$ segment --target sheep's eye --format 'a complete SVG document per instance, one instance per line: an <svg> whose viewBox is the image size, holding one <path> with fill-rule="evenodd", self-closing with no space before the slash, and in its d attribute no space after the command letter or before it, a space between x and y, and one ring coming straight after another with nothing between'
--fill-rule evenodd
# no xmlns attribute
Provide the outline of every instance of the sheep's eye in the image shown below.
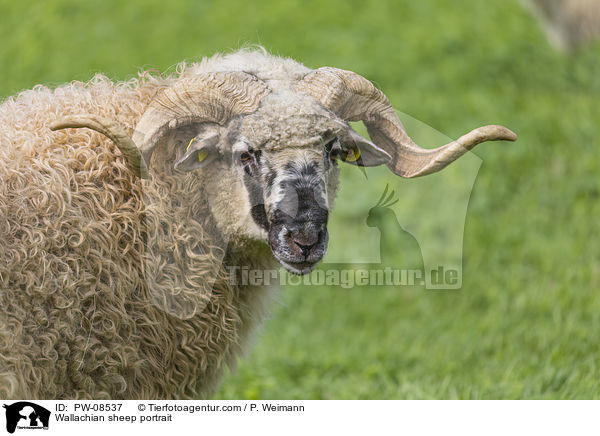
<svg viewBox="0 0 600 436"><path fill-rule="evenodd" d="M240 159L242 164L244 165L251 164L253 161L254 160L252 155L250 153L246 152L245 152L241 154Z"/></svg>
<svg viewBox="0 0 600 436"><path fill-rule="evenodd" d="M252 175L257 168L258 164L258 160L260 156L260 150L255 151L251 149L251 150L247 151L240 154L240 162L244 169L247 174Z"/></svg>

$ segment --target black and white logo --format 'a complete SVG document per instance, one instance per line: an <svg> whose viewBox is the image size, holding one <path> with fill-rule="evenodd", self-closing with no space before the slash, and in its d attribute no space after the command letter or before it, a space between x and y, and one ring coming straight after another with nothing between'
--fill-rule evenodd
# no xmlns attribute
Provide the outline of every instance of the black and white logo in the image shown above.
<svg viewBox="0 0 600 436"><path fill-rule="evenodd" d="M6 410L6 430L10 433L14 433L16 429L48 429L51 412L45 408L31 402L22 401L7 405L2 405Z"/></svg>

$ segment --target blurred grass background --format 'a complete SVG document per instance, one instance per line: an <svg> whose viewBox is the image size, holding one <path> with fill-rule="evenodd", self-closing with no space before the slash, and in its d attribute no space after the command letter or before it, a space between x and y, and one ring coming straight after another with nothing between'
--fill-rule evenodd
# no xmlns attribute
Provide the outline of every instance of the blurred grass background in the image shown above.
<svg viewBox="0 0 600 436"><path fill-rule="evenodd" d="M116 79L126 79L142 68L168 69L178 62L258 43L274 53L295 58L311 67L329 65L356 71L380 85L397 109L454 138L477 126L492 123L505 124L519 134L519 143L481 146L475 153L484 160L469 202L464 238L462 290L441 292L420 289L297 287L284 288L270 320L235 373L227 376L216 398L362 398L600 398L600 359L598 354L600 326L600 213L599 198L600 44L593 44L568 54L551 49L535 19L515 0L328 1L156 1L0 1L0 98L38 84L55 85L76 79L85 81L98 71ZM341 186L356 193L357 202L373 203L382 190L344 167ZM361 234L345 234L329 243L357 253L361 248ZM333 213L331 228L339 229L352 212L346 204Z"/></svg>

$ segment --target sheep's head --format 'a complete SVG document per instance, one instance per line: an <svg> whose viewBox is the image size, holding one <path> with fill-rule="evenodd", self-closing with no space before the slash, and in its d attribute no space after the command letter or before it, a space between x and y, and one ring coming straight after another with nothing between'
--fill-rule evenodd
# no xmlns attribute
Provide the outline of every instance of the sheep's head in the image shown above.
<svg viewBox="0 0 600 436"><path fill-rule="evenodd" d="M216 177L229 169L234 176L230 181L231 187L213 189L228 192L227 197L245 198L234 202L239 209L237 232L245 232L265 240L280 263L293 273L307 273L325 256L328 240L327 221L337 186L338 161L344 161L354 165L377 165L387 163L391 156L353 131L347 123L327 112L310 97L287 92L265 97L260 108L252 114L241 118L225 127L210 126L193 140L188 150L176 163L176 168L189 170L204 166L199 160L208 161L206 170ZM250 215L251 222L244 221L242 217ZM220 215L231 217L231 211ZM212 208L214 213L222 204Z"/></svg>
<svg viewBox="0 0 600 436"><path fill-rule="evenodd" d="M224 171L235 178L227 177L229 190L234 190L238 198L244 198L244 210L235 211L238 216L251 217L241 221L236 231L268 242L274 255L285 268L294 273L303 274L312 270L325 254L328 239L326 226L330 207L337 184L337 160L364 167L385 164L401 177L415 177L437 172L481 142L491 140L516 140L516 135L502 126L481 127L446 145L430 150L421 149L409 138L386 96L363 77L348 71L324 67L289 82L289 86L278 85L274 90L250 73L238 72L205 73L181 80L159 93L141 118L131 140L114 122L89 115L74 116L57 121L51 128L90 127L103 133L114 141L126 157L130 168L139 176L146 178L153 150L171 133L179 137L177 155L173 165L177 172L203 171L209 183L218 183ZM348 121L363 121L374 143L366 139L350 128ZM238 201L218 208L240 208Z"/></svg>

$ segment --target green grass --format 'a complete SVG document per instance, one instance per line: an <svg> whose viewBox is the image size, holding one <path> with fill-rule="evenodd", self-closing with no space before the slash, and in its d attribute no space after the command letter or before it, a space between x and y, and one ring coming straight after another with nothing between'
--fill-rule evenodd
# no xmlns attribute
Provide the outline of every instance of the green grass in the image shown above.
<svg viewBox="0 0 600 436"><path fill-rule="evenodd" d="M166 69L181 61L258 42L276 54L291 56L312 67L328 65L354 70L376 82L388 95L397 109L454 138L477 126L492 123L506 124L520 134L518 143L482 145L476 152L483 161L470 198L464 233L462 290L450 291L381 287L287 287L273 306L272 317L235 373L227 375L217 398L600 398L600 243L600 161L600 44L595 44L566 55L550 48L537 24L516 0L464 1L423 0L418 2L380 1L269 1L259 7L243 1L74 1L16 2L0 0L0 96L5 97L39 83L52 85L76 79L85 80L98 70L118 80L132 76L139 67ZM355 206L367 211L381 192L385 169L366 181L356 172L344 167L341 196L354 196L354 204L341 204L332 216L330 250L359 254L368 235ZM444 188L433 178L425 185L412 185L413 181L396 181L403 200L396 207L399 213L418 202L424 186ZM410 215L433 225L445 215L430 204ZM460 183L461 171L448 172L446 181ZM417 129L414 136L427 144L427 131Z"/></svg>

